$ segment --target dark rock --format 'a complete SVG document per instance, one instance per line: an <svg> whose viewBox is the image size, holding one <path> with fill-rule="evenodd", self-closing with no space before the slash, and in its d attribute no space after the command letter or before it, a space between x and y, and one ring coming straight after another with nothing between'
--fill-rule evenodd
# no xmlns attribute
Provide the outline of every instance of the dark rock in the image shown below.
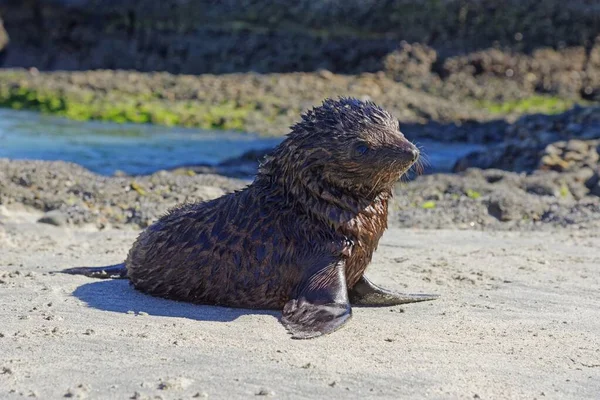
<svg viewBox="0 0 600 400"><path fill-rule="evenodd" d="M463 171L469 168L481 168L485 169L490 168L503 169L517 172L530 171L534 170L537 165L537 161L539 158L540 146L528 146L522 143L510 143L510 142L495 146L490 146L487 150L471 153L456 161L453 171L458 172Z"/></svg>
<svg viewBox="0 0 600 400"><path fill-rule="evenodd" d="M513 221L518 221L526 218L534 221L540 218L544 211L544 203L535 198L527 195L522 195L517 191L496 191L491 194L486 202L488 211L490 215L502 222Z"/></svg>
<svg viewBox="0 0 600 400"><path fill-rule="evenodd" d="M537 171L532 174L516 174L509 171L470 169L458 174L442 174L423 176L398 189L395 198L398 205L392 217L405 227L439 228L448 227L463 229L536 229L548 226L600 227L600 214L596 215L591 212L600 205L600 199L590 196L583 179L578 173Z"/></svg>
<svg viewBox="0 0 600 400"><path fill-rule="evenodd" d="M274 149L271 148L261 149L251 150L244 153L238 157L231 158L219 163L219 166L233 166L246 163L250 163L253 165L257 166L260 161Z"/></svg>
<svg viewBox="0 0 600 400"><path fill-rule="evenodd" d="M539 162L539 168L542 169L560 171L578 171L584 169L591 169L596 168L600 159L600 154L597 152L600 145L600 140L583 140L571 139L573 140L555 142L550 144L544 149Z"/></svg>
<svg viewBox="0 0 600 400"><path fill-rule="evenodd" d="M268 153L272 152L272 148L267 148L248 151L239 156L227 159L215 165L202 164L196 165L188 165L180 166L170 169L171 172L179 174L214 174L231 178L251 180L255 175L260 163Z"/></svg>
<svg viewBox="0 0 600 400"><path fill-rule="evenodd" d="M600 166L597 171L590 170L589 178L585 181L585 186L589 188L591 190L590 191L597 186L600 182Z"/></svg>
<svg viewBox="0 0 600 400"><path fill-rule="evenodd" d="M540 196L549 196L560 197L560 188L556 186L553 182L549 182L543 179L540 179L536 181L528 182L525 186L526 192Z"/></svg>
<svg viewBox="0 0 600 400"><path fill-rule="evenodd" d="M109 177L97 175L77 165L63 162L23 161L0 159L0 204L7 206L16 203L44 211L52 209L39 222L61 225L67 222L77 225L92 223L99 227L127 224L140 227L145 227L173 206L182 202L209 200L244 186L244 182L215 175L178 174L161 171L148 176L124 177ZM19 185L17 177L27 176L35 190ZM136 191L131 187L144 188Z"/></svg>
<svg viewBox="0 0 600 400"><path fill-rule="evenodd" d="M504 141L498 145L490 146L484 150L471 153L456 161L453 171L458 172L471 168L496 168L519 172L531 172L537 169L557 171L575 171L585 168L596 168L600 159L600 130L595 130L600 121L600 107L581 108L577 107L562 114L553 116L532 115L523 117L511 125L507 125L504 131ZM578 139L579 134L582 138Z"/></svg>
<svg viewBox="0 0 600 400"><path fill-rule="evenodd" d="M540 222L546 224L550 224L554 226L561 227L577 226L583 224L589 223L591 221L600 222L600 202L592 200L590 201L581 201L566 207L562 204L557 203L550 206L548 210L542 215Z"/></svg>
<svg viewBox="0 0 600 400"><path fill-rule="evenodd" d="M589 187L589 193L592 195L600 197L600 183L596 183L596 184Z"/></svg>
<svg viewBox="0 0 600 400"><path fill-rule="evenodd" d="M537 171L530 175L498 170L470 169L459 174L439 174L423 176L397 187L389 222L391 226L401 227L481 229L542 229L557 226L572 226L576 228L600 228L600 214L592 212L600 207L598 182L594 180L597 173L591 170L572 172ZM14 203L42 210L49 210L46 223L63 224L67 222L76 225L92 223L99 227L128 225L143 228L178 203L209 200L245 186L245 182L212 175L197 175L186 170L169 172L161 171L147 176L125 177L111 177L96 175L76 165L62 162L22 161L0 159L0 205L10 208ZM19 176L27 176L33 187L22 187L17 181Z"/></svg>
<svg viewBox="0 0 600 400"><path fill-rule="evenodd" d="M384 57L395 49L398 41L417 42L454 51L488 48L497 44L529 52L541 47L579 46L592 42L599 32L597 7L586 0L563 1L559 0L508 0L501 3L476 0L453 0L424 2L420 0L384 1L349 0L341 2L306 0L283 3L266 0L243 1L181 0L133 0L111 1L89 0L36 0L22 1L0 1L0 13L13 40L5 66L35 66L41 69L136 69L146 71L162 70L177 73L228 73L236 71L272 72L329 70L338 73L351 73L382 70ZM470 59L467 63L469 67L505 76L511 68L519 77L522 61L490 54ZM594 96L597 90L595 75L586 74L581 87L586 96ZM562 80L566 73L554 79L538 78L535 83L546 90ZM553 60L554 54L540 60ZM572 57L582 58L577 51ZM456 68L464 69L459 61Z"/></svg>
<svg viewBox="0 0 600 400"><path fill-rule="evenodd" d="M418 43L410 44L406 42L401 42L399 48L387 55L384 60L384 67L386 74L395 80L407 83L413 82L416 79L420 80L432 78L432 68L437 59L437 54L435 50L427 46Z"/></svg>
<svg viewBox="0 0 600 400"><path fill-rule="evenodd" d="M66 226L68 217L62 211L58 210L53 210L45 213L37 222L40 223L48 224L56 226Z"/></svg>

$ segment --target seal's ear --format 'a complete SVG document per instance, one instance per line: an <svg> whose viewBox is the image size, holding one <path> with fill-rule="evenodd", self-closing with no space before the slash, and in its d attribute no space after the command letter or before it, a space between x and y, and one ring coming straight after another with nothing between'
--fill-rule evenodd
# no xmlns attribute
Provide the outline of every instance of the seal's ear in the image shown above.
<svg viewBox="0 0 600 400"><path fill-rule="evenodd" d="M333 260L325 266L311 268L315 272L307 276L298 288L296 299L289 300L285 305L283 311L282 322L295 339L309 339L333 332L338 329L350 319L352 314L348 298L348 293L346 283L344 261L340 260Z"/></svg>

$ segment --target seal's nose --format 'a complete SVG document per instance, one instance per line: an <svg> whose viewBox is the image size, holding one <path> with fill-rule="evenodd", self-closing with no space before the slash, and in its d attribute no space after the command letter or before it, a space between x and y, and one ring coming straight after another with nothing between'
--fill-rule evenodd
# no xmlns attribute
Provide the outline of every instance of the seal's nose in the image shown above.
<svg viewBox="0 0 600 400"><path fill-rule="evenodd" d="M414 147L411 150L412 156L412 160L410 161L415 161L419 158L420 152L418 148Z"/></svg>
<svg viewBox="0 0 600 400"><path fill-rule="evenodd" d="M381 153L389 156L389 161L400 161L404 165L413 163L417 161L420 155L419 149L414 145L408 141L404 141L398 145L385 151L385 153Z"/></svg>

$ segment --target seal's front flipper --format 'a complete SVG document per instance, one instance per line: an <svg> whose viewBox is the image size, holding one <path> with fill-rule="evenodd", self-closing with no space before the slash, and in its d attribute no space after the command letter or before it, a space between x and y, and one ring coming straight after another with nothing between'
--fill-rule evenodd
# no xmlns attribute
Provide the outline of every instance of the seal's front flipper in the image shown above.
<svg viewBox="0 0 600 400"><path fill-rule="evenodd" d="M66 269L58 272L69 274L84 275L90 277L104 279L123 279L127 278L127 270L125 265L126 264L122 263L113 265L101 267L78 267Z"/></svg>
<svg viewBox="0 0 600 400"><path fill-rule="evenodd" d="M286 304L284 308L282 322L291 334L293 339L309 339L333 332L341 327L351 316L351 310L348 304L343 304L333 303L321 305L310 303L303 299L299 300L292 300Z"/></svg>
<svg viewBox="0 0 600 400"><path fill-rule="evenodd" d="M432 300L438 299L439 295L423 294L406 294L396 293L382 288L374 284L363 275L353 288L349 292L350 303L354 305L365 306L388 306Z"/></svg>
<svg viewBox="0 0 600 400"><path fill-rule="evenodd" d="M298 287L297 296L285 304L283 311L282 322L295 339L309 339L333 332L341 327L345 322L351 318L351 309L348 300L346 281L344 271L344 262L336 260L310 276Z"/></svg>

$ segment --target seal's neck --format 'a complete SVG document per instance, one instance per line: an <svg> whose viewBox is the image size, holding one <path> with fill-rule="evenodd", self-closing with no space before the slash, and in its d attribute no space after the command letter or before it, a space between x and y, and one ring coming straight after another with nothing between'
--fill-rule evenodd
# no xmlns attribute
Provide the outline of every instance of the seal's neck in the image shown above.
<svg viewBox="0 0 600 400"><path fill-rule="evenodd" d="M277 170L270 170L268 174L263 168L262 173L258 175L255 182L275 188L291 203L295 204L312 217L328 225L337 230L346 230L355 225L358 217L387 219L388 199L392 196L391 189L373 193L368 196L347 192L319 179L317 174L313 174L310 178L302 174L284 175Z"/></svg>
<svg viewBox="0 0 600 400"><path fill-rule="evenodd" d="M333 182L326 181L323 174L319 168L325 168L322 160L330 158L328 154L323 148L299 148L304 145L288 140L274 150L272 154L266 157L261 165L255 182L263 184L280 192L284 198L300 207L313 218L325 223L338 230L354 223L359 215L368 219L374 217L387 219L387 201L391 196L392 188L371 192L361 190L357 188L351 190L339 187ZM302 158L297 157L301 149Z"/></svg>

